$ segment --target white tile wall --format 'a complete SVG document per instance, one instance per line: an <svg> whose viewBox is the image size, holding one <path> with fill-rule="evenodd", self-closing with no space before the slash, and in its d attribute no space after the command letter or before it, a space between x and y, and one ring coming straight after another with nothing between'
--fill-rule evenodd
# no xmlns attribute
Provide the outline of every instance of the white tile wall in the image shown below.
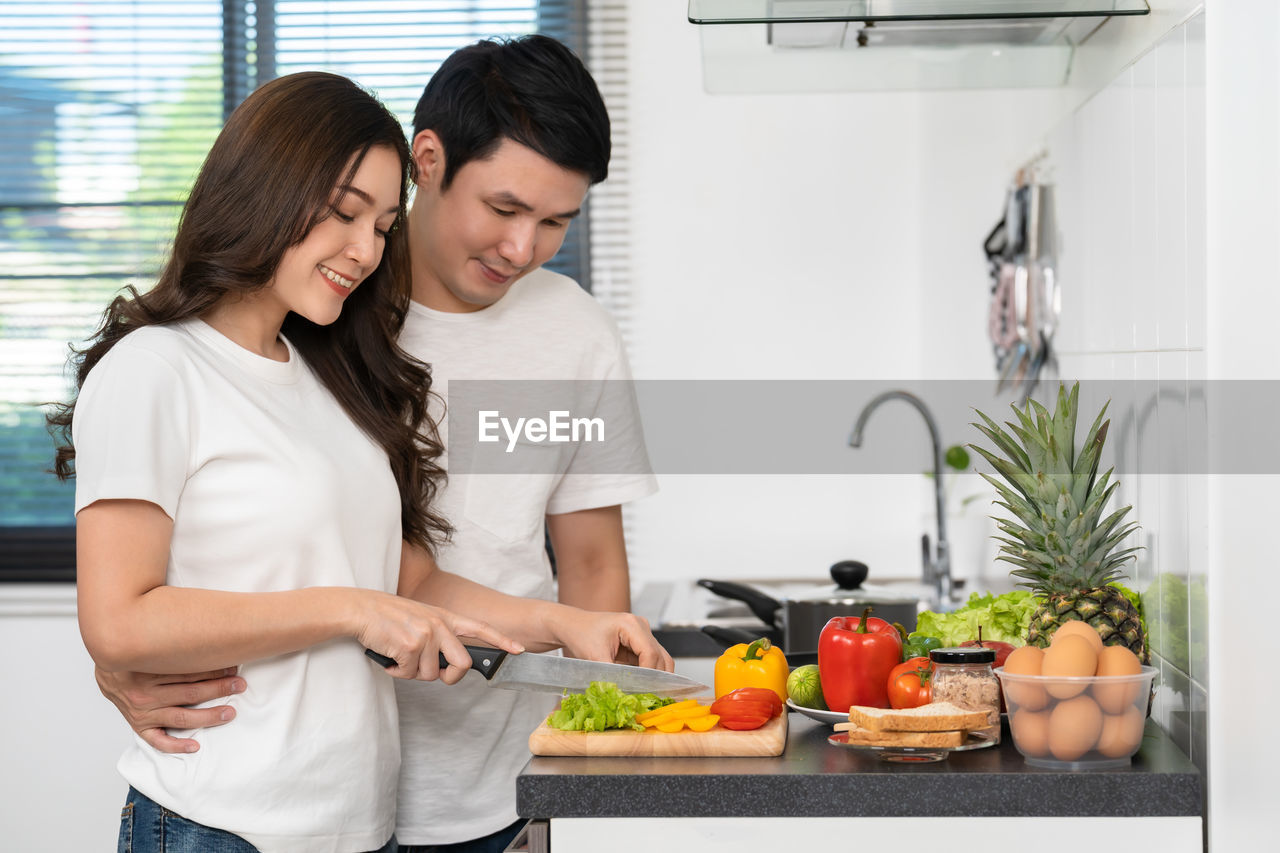
<svg viewBox="0 0 1280 853"><path fill-rule="evenodd" d="M1195 447L1204 448L1205 408L1191 380L1205 377L1206 190L1204 13L1175 29L1047 135L1048 164L1057 190L1061 242L1062 320L1059 342L1062 377L1109 378L1129 384L1137 393L1114 401L1111 439L1120 478L1119 501L1134 505L1133 518L1142 525L1132 542L1145 548L1131 570L1130 582L1142 593L1151 624L1153 663L1161 669L1160 687L1153 715L1205 769L1206 646L1207 608L1204 579L1207 556L1205 476ZM1155 595L1167 583L1187 590L1184 596Z"/></svg>

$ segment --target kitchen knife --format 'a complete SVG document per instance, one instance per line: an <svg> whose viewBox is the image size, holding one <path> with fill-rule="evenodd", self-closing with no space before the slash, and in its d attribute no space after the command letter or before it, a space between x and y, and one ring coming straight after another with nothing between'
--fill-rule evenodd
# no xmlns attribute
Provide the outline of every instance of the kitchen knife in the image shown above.
<svg viewBox="0 0 1280 853"><path fill-rule="evenodd" d="M505 651L486 647L464 646L472 660L472 669L480 673L492 686L507 689L560 693L566 691L582 693L594 681L613 682L625 693L653 693L663 697L688 696L711 693L708 686L683 676L651 668L583 660L555 655L526 652L511 656ZM385 668L397 664L392 658L367 649L366 654ZM449 665L442 653L438 659L442 669Z"/></svg>

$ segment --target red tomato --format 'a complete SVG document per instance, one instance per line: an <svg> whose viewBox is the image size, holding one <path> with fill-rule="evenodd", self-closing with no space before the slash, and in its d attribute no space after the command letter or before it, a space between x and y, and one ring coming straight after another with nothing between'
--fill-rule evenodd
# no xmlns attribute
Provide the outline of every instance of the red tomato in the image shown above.
<svg viewBox="0 0 1280 853"><path fill-rule="evenodd" d="M782 703L779 697L771 690L763 688L739 688L720 697L712 705L710 712L720 717L719 725L730 730L750 730L758 728L775 716L781 713Z"/></svg>
<svg viewBox="0 0 1280 853"><path fill-rule="evenodd" d="M780 713L783 703L776 693L768 688L750 687L743 687L729 692L720 698L723 699L731 697L735 700L765 702Z"/></svg>
<svg viewBox="0 0 1280 853"><path fill-rule="evenodd" d="M760 728L769 718L761 716L738 719L727 719L722 716L718 724L726 729L735 730L752 730Z"/></svg>
<svg viewBox="0 0 1280 853"><path fill-rule="evenodd" d="M904 709L922 706L931 703L931 682L933 671L933 663L928 657L913 657L893 668L889 675L887 686L888 697L891 707L895 709Z"/></svg>
<svg viewBox="0 0 1280 853"><path fill-rule="evenodd" d="M757 704L739 703L731 703L723 705L717 705L713 704L711 713L720 715L727 714L733 716L763 716L770 719L773 715L772 709L767 706Z"/></svg>
<svg viewBox="0 0 1280 853"><path fill-rule="evenodd" d="M711 713L723 716L727 715L734 716L763 716L767 719L774 716L772 707L759 703L734 702L722 704L713 704Z"/></svg>
<svg viewBox="0 0 1280 853"><path fill-rule="evenodd" d="M712 706L712 713L721 714L727 712L731 714L763 714L770 718L781 713L783 703L772 690L761 688L739 688L724 695L715 701Z"/></svg>

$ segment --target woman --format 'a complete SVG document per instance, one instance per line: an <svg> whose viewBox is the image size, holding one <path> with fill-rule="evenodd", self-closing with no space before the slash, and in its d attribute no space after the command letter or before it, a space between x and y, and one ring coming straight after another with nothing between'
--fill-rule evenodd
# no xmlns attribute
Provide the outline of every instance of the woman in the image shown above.
<svg viewBox="0 0 1280 853"><path fill-rule="evenodd" d="M215 142L187 200L170 257L154 289L116 298L78 366L79 397L50 419L73 439L59 450L58 475L76 477L79 621L85 645L100 668L158 673L199 672L242 663L247 690L227 701L237 709L237 725L197 731L198 752L164 755L137 739L118 765L131 787L122 819L120 850L362 851L391 848L399 748L393 685L362 652L368 647L396 659L391 675L454 683L470 663L457 634L517 652L523 648L482 623L395 596L402 542L428 552L448 528L431 510L440 444L424 412L430 374L395 345L408 303L408 256L402 220L412 161L399 123L379 102L344 77L308 71L263 85L236 110ZM455 666L439 669L441 651Z"/></svg>

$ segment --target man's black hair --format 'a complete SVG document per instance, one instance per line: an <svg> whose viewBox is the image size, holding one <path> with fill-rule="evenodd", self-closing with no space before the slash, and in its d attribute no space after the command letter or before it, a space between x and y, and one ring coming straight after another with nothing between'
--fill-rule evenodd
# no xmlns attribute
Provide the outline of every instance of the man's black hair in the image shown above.
<svg viewBox="0 0 1280 853"><path fill-rule="evenodd" d="M611 146L609 117L597 85L579 58L560 41L537 34L509 40L485 40L461 49L449 56L429 81L414 111L414 136L428 128L441 138L446 156L442 187L447 188L460 168L468 162L489 157L505 138L526 146L564 168L588 175L591 185L606 179Z"/></svg>

